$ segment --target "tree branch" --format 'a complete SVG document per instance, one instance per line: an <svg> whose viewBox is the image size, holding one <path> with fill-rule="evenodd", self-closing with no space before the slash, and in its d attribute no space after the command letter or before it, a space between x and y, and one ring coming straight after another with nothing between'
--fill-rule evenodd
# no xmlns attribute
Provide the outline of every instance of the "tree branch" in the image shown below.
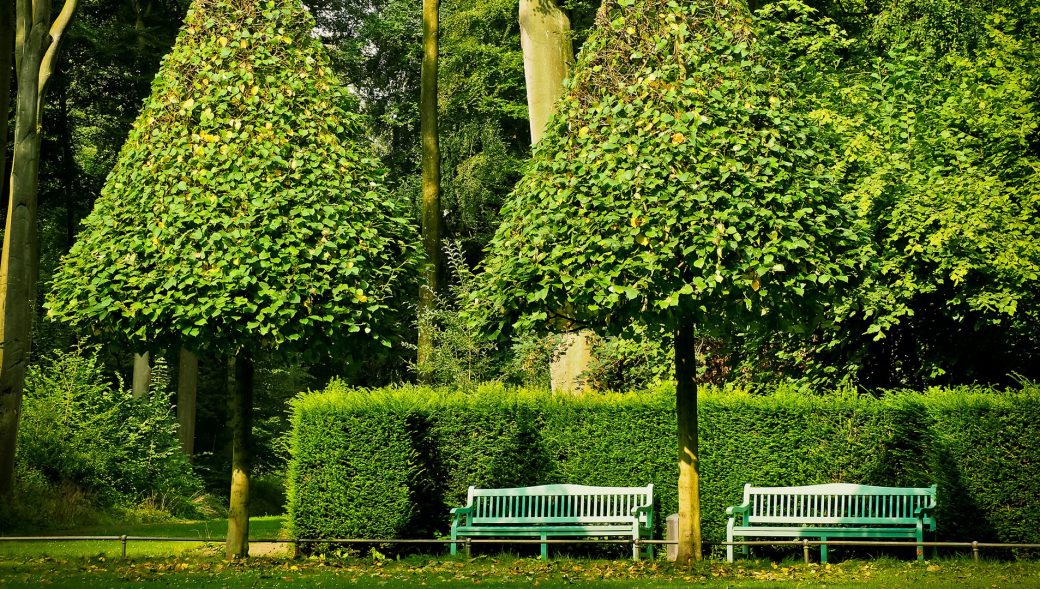
<svg viewBox="0 0 1040 589"><path fill-rule="evenodd" d="M57 52L64 32L71 20L78 6L78 0L66 0L62 9L50 28L51 41L41 63L38 84L39 93L42 95L48 81L54 71Z"/></svg>

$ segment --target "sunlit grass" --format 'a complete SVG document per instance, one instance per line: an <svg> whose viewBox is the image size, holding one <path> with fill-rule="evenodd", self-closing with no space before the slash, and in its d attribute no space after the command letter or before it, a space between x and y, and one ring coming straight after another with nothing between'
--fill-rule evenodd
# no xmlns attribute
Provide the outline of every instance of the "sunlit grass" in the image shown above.
<svg viewBox="0 0 1040 589"><path fill-rule="evenodd" d="M201 555L218 550L221 545L212 541L224 538L227 530L227 520L178 521L143 524L109 524L78 528L74 530L47 532L46 536L138 536L184 538L197 538L198 542L179 542L130 540L127 544L127 556L135 558L153 558L180 555ZM0 541L0 559L7 560L46 557L58 559L100 557L111 559L121 557L122 546L120 541L74 541L18 542ZM250 519L250 539L271 539L280 537L283 517L257 517Z"/></svg>
<svg viewBox="0 0 1040 589"><path fill-rule="evenodd" d="M799 588L803 587L903 589L928 588L1002 589L1040 587L1040 562L945 559L923 562L888 559L866 561L851 560L829 566L749 561L731 564L710 561L688 569L661 562L634 563L626 560L555 559L547 562L510 556L483 556L473 559L432 556L414 556L398 560L375 557L343 559L317 559L257 558L244 563L227 563L215 556L183 554L177 557L155 558L133 556L125 560L117 558L27 558L0 561L0 588L15 588L45 586L89 589L125 586L140 588L177 587L206 588L229 587L467 587L532 588L573 586L671 588Z"/></svg>

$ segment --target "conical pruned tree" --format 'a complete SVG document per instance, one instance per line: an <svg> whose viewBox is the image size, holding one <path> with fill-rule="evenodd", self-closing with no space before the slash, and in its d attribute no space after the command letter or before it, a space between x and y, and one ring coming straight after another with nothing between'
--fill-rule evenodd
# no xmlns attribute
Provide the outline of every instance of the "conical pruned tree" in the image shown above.
<svg viewBox="0 0 1040 589"><path fill-rule="evenodd" d="M237 357L231 405L234 442L232 489L227 551L229 558L246 556L251 368L256 354L291 350L314 354L370 342L390 344L387 334L399 306L388 303L395 292L413 292L418 253L407 213L388 195L379 163L372 157L354 103L333 75L319 41L312 36L313 21L298 0L195 0L173 50L164 61L147 100L94 209L54 279L47 314L82 329L95 331L143 350L183 347L204 354Z"/></svg>
<svg viewBox="0 0 1040 589"><path fill-rule="evenodd" d="M839 186L829 174L834 151L827 136L792 98L798 89L786 87L775 73L785 64L770 63L758 49L748 8L742 0L605 0L597 17L596 28L584 46L560 104L503 213L504 221L493 240L474 304L499 315L499 329L543 327L561 319L618 334L634 323L657 325L674 330L679 450L679 561L701 558L699 491L695 329L724 332L795 325L817 315L835 283L845 281L854 263L850 255L859 239L848 227L852 216L841 206ZM558 317L560 309L573 310L573 317Z"/></svg>

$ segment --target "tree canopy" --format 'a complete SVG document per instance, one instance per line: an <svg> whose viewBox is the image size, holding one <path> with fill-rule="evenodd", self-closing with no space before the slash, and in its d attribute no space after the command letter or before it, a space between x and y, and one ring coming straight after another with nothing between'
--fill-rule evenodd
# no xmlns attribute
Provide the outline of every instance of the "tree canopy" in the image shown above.
<svg viewBox="0 0 1040 589"><path fill-rule="evenodd" d="M313 21L300 4L289 0L197 0L152 86L152 91L92 212L54 279L47 312L53 317L130 342L219 350L298 348L321 340L325 349L353 333L388 343L377 327L393 313L387 299L413 276L416 253L406 212L386 193L380 163L370 154L355 102L340 86L317 39L312 36Z"/></svg>
<svg viewBox="0 0 1040 589"><path fill-rule="evenodd" d="M835 155L833 142L790 96L796 92L776 74L780 64L770 63L757 51L752 24L743 3L723 0L697 2L606 0L598 14L597 27L585 44L561 103L522 178L503 210L504 221L490 244L484 284L474 297L503 316L501 327L538 325L555 315L573 314L576 322L621 331L633 321L674 325L681 317L707 328L790 319L813 308L813 294L846 279L856 261L848 253L859 241L831 170Z"/></svg>

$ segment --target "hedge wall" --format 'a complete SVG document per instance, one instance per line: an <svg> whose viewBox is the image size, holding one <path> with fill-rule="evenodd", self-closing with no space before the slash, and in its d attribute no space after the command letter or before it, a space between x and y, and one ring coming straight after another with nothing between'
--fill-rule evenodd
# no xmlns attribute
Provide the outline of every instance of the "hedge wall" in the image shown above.
<svg viewBox="0 0 1040 589"><path fill-rule="evenodd" d="M639 393L554 396L546 392L487 386L466 394L422 387L355 391L334 383L326 391L308 394L294 400L288 509L291 529L295 537L430 537L447 532L449 507L463 505L469 485L499 487L554 483L605 485L654 485L660 518L676 511L677 454L673 388L665 387ZM706 390L700 396L702 495L705 536L708 541L724 539L725 507L741 502L743 485L794 485L844 481L880 485L939 486L938 537L953 540L1040 542L1040 386L1011 391L966 388L888 394L880 398L852 395L815 396L782 391L763 396L739 391Z"/></svg>

